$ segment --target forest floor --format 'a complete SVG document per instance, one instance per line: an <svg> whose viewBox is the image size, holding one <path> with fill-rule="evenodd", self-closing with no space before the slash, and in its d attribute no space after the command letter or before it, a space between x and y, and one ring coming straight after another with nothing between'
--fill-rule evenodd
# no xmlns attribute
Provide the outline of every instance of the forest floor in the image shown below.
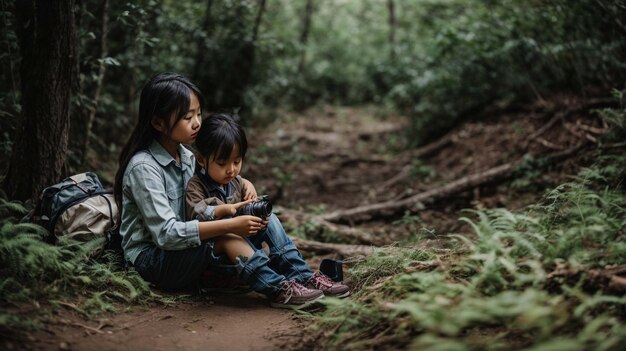
<svg viewBox="0 0 626 351"><path fill-rule="evenodd" d="M581 152L556 163L541 173L518 174L515 180L486 181L473 187L445 196L413 213L395 211L393 215L373 215L368 221L351 223L363 236L342 237L338 234L307 229L306 214L329 214L335 211L388 201L400 201L414 195L521 158L526 154L545 155L565 150L582 142L589 143L603 127L597 118L590 118L589 107L573 99L562 97L541 104L483 115L480 120L469 120L425 148L409 150L404 133L408 125L406 118L382 113L374 108L324 106L297 113L284 113L280 119L263 128L248 128L250 146L242 175L254 182L260 194L268 194L277 208L284 213L279 215L291 235L312 241L337 242L370 246L401 245L425 245L429 247L444 247L448 233L472 234L458 218L469 215L462 209L501 207L515 210L536 202L545 189L561 183L588 161L589 153ZM261 295L250 293L241 295L207 295L185 299L172 305L126 308L120 305L117 313L105 313L93 320L85 320L70 308L61 310L52 315L43 329L28 336L26 344L3 344L5 349L137 350L206 349L253 350L300 349L308 321L289 311L273 309ZM302 251L312 268L317 268L322 258L346 258L332 250ZM343 266L349 282L350 260Z"/></svg>

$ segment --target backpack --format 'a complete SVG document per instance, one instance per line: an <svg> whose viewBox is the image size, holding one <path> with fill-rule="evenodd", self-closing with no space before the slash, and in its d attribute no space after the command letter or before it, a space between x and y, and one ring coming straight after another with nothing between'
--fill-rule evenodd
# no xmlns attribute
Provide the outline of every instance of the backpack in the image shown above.
<svg viewBox="0 0 626 351"><path fill-rule="evenodd" d="M45 240L55 245L60 238L68 238L84 242L103 237L106 239L104 249L108 249L122 253L118 222L118 208L111 190L105 190L96 174L92 172L86 172L69 177L57 184L47 187L43 190L38 204L30 217L30 221L42 226L49 232Z"/></svg>

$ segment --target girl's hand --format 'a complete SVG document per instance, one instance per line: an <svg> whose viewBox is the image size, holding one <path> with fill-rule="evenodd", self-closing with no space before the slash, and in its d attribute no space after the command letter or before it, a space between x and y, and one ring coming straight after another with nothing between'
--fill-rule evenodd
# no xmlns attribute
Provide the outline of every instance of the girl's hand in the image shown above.
<svg viewBox="0 0 626 351"><path fill-rule="evenodd" d="M247 215L235 217L229 220L232 221L232 228L229 230L233 233L242 237L246 237L256 235L262 226L262 220L258 217Z"/></svg>
<svg viewBox="0 0 626 351"><path fill-rule="evenodd" d="M253 184L248 180L244 178L242 178L242 179L244 186L244 192L245 190L244 196L244 200L256 200L258 195L256 190Z"/></svg>

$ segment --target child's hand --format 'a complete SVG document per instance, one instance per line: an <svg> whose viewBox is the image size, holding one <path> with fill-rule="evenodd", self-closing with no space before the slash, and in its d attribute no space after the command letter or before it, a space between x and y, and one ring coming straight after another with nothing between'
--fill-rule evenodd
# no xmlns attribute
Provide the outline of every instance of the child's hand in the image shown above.
<svg viewBox="0 0 626 351"><path fill-rule="evenodd" d="M215 213L215 217L218 218L230 217L234 216L239 208L248 203L252 202L252 200L247 200L238 203L232 204L225 204L216 206Z"/></svg>
<svg viewBox="0 0 626 351"><path fill-rule="evenodd" d="M262 220L258 217L247 215L235 217L229 220L232 221L232 225L231 232L242 237L246 237L256 235L262 226Z"/></svg>

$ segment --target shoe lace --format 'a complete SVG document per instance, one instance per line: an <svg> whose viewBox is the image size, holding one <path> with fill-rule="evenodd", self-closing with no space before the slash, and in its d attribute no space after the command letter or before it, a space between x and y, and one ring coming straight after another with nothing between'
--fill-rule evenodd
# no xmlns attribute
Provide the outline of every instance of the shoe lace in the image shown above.
<svg viewBox="0 0 626 351"><path fill-rule="evenodd" d="M314 276L312 277L314 284L314 285L319 286L319 284L324 285L328 287L333 287L334 283L329 277L319 272L316 272Z"/></svg>
<svg viewBox="0 0 626 351"><path fill-rule="evenodd" d="M292 296L298 296L303 295L303 291L304 293L308 289L294 280L287 280L289 281L284 281L281 286L281 290L284 291L285 295L285 300L286 302L290 300Z"/></svg>

